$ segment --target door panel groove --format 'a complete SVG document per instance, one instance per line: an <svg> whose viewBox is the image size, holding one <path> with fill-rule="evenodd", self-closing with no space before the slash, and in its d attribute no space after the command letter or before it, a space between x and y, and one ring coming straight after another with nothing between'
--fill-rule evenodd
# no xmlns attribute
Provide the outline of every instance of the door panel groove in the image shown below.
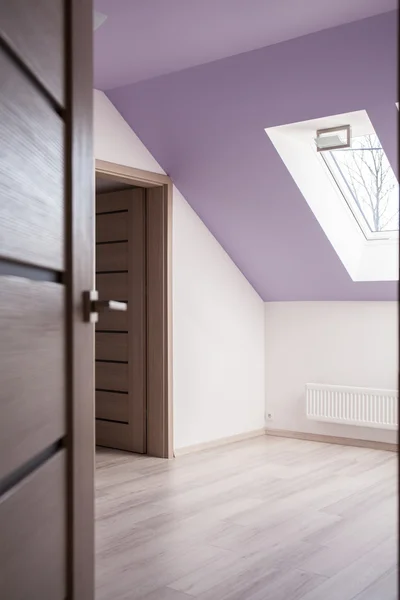
<svg viewBox="0 0 400 600"><path fill-rule="evenodd" d="M24 75L38 92L46 99L50 106L60 117L64 118L65 114L64 108L62 106L53 96L40 81L25 63L20 58L0 35L0 48Z"/></svg>
<svg viewBox="0 0 400 600"><path fill-rule="evenodd" d="M120 270L96 270L96 274L115 274L128 273L128 270L124 269Z"/></svg>
<svg viewBox="0 0 400 600"><path fill-rule="evenodd" d="M95 363L100 363L119 364L128 364L128 361L126 360L119 360L101 359L96 359Z"/></svg>
<svg viewBox="0 0 400 600"><path fill-rule="evenodd" d="M111 210L103 212L97 213L95 214L100 215L108 215L122 213L126 213L129 211L126 209L122 209L120 210Z"/></svg>
<svg viewBox="0 0 400 600"><path fill-rule="evenodd" d="M114 244L127 243L128 241L128 239L120 239L120 240L102 241L100 241L96 242L96 245L109 245Z"/></svg>
<svg viewBox="0 0 400 600"><path fill-rule="evenodd" d="M99 333L104 333L121 334L126 334L128 333L127 330L114 330L100 329L96 329L96 334Z"/></svg>
<svg viewBox="0 0 400 600"><path fill-rule="evenodd" d="M127 395L128 393L128 391L116 390L111 389L99 388L96 387L96 391L105 392L109 392L115 394L122 394Z"/></svg>
<svg viewBox="0 0 400 600"><path fill-rule="evenodd" d="M99 422L113 423L128 424L128 421L123 420L109 419L102 418L96 417L96 421Z"/></svg>
<svg viewBox="0 0 400 600"><path fill-rule="evenodd" d="M61 438L33 457L27 462L5 477L0 482L0 497L7 493L24 479L39 468L62 449L64 444L64 438Z"/></svg>
<svg viewBox="0 0 400 600"><path fill-rule="evenodd" d="M44 281L62 284L64 277L63 272L30 265L0 258L0 276L8 276L19 277L36 281Z"/></svg>

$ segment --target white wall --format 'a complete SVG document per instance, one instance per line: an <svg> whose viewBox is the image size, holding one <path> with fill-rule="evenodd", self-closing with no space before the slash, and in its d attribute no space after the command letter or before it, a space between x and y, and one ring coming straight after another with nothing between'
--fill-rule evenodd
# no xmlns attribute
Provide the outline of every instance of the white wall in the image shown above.
<svg viewBox="0 0 400 600"><path fill-rule="evenodd" d="M398 350L397 302L280 302L265 304L266 364L266 412L272 414L273 420L267 422L267 428L390 442L396 442L396 433L391 431L313 422L305 418L305 396L304 389L306 383L320 383L390 389L397 389Z"/></svg>
<svg viewBox="0 0 400 600"><path fill-rule="evenodd" d="M174 445L177 449L263 428L265 423L264 348L264 303L175 187L173 201L173 367ZM94 138L95 158L160 173L162 169L108 99L102 92L94 91Z"/></svg>
<svg viewBox="0 0 400 600"><path fill-rule="evenodd" d="M263 303L259 297L179 192L174 187L173 210L173 343L174 445L177 449L263 428L265 406L274 419L266 423L268 428L392 442L396 441L395 432L312 422L305 418L304 387L306 383L323 383L397 389L397 307L395 302L301 302ZM94 91L94 142L96 158L161 173L162 169L104 94Z"/></svg>

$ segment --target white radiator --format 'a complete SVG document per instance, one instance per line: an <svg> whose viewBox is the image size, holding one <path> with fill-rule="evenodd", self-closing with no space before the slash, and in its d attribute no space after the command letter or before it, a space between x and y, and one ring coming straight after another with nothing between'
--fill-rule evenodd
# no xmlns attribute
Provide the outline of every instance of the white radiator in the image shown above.
<svg viewBox="0 0 400 600"><path fill-rule="evenodd" d="M397 429L398 423L398 392L393 390L383 390L319 384L306 384L306 410L308 418L314 420L386 429Z"/></svg>

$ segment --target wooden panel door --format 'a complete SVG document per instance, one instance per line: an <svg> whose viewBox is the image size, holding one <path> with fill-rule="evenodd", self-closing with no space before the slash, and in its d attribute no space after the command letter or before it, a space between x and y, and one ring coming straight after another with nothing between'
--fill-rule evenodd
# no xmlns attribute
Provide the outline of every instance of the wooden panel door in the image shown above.
<svg viewBox="0 0 400 600"><path fill-rule="evenodd" d="M90 0L0 0L0 408L0 598L10 600L38 599L43 600L92 600L94 596L94 513L93 509L94 451L94 327L83 320L82 293L94 285L94 209L92 131L92 8Z"/></svg>
<svg viewBox="0 0 400 600"><path fill-rule="evenodd" d="M96 441L98 445L142 453L146 453L146 351L145 342L146 326L145 293L146 264L145 257L145 194L142 187L120 191L98 194L96 198L96 285L101 300L114 300L128 302L128 312L104 312L96 326Z"/></svg>

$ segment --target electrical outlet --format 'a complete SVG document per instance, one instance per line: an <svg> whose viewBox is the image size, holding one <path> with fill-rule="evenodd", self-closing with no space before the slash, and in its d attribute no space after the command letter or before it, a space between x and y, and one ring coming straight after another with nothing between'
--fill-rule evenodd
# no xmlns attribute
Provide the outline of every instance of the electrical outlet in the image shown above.
<svg viewBox="0 0 400 600"><path fill-rule="evenodd" d="M273 420L273 414L271 413L267 413L267 419L269 420Z"/></svg>

